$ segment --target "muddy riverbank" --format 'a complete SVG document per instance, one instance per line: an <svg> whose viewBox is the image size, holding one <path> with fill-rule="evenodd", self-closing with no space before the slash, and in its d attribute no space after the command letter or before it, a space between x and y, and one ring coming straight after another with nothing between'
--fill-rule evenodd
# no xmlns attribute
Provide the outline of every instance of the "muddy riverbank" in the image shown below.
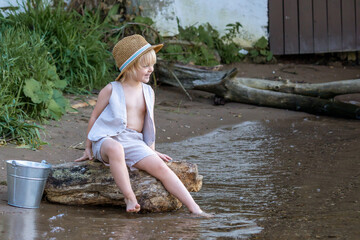
<svg viewBox="0 0 360 240"><path fill-rule="evenodd" d="M190 92L194 100L190 101L181 90L161 85L156 91L156 106L155 111L158 148L178 159L184 159L198 164L200 172L204 177L204 188L193 196L205 209L218 215L214 220L201 220L189 218L186 209L171 213L142 215L136 216L124 214L123 209L68 207L44 203L36 210L21 209L8 206L6 202L6 186L0 184L0 232L4 239L21 239L25 236L34 236L27 239L65 239L78 239L93 236L97 239L123 239L128 235L140 239L149 236L160 239L214 239L220 237L228 239L244 238L265 239L323 239L327 238L354 239L360 234L358 229L360 212L359 201L359 147L360 126L358 121L320 117L304 113L228 102L225 106L212 106L212 95L196 91ZM92 107L79 108L79 113L66 114L60 122L51 122L45 126L44 138L49 144L36 151L16 147L12 145L0 146L0 183L6 180L5 159L24 159L38 161L44 159L54 164L71 161L82 154L81 145L84 140L87 122ZM274 79L279 78L305 82L319 82L360 78L360 67L301 65L282 63L274 65L237 64L240 76ZM342 96L343 101L360 102L359 95ZM74 104L90 98L69 96ZM20 225L28 230L22 235L16 229ZM218 174L218 170L224 170L225 175ZM214 156L221 156L218 162ZM139 230L132 231L140 224ZM208 145L211 149L201 148Z"/></svg>
<svg viewBox="0 0 360 240"><path fill-rule="evenodd" d="M357 239L360 235L360 201L360 122L319 117L306 117L290 121L270 121L266 123L266 131L270 131L275 139L273 143L274 158L268 163L271 167L263 173L271 175L268 180L273 187L272 192L276 198L269 202L263 210L264 218L259 224L265 229L253 238L268 239Z"/></svg>

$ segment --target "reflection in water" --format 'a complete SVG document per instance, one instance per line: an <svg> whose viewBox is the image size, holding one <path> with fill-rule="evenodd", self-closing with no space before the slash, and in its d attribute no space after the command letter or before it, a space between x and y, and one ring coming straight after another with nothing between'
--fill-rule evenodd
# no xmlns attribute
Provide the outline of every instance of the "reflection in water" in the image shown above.
<svg viewBox="0 0 360 240"><path fill-rule="evenodd" d="M5 239L22 239L13 234L22 233L27 235L26 239L35 239L38 233L44 239L85 238L96 239L100 238L111 239L146 239L150 238L169 239L189 239L227 237L241 238L262 230L254 221L261 217L256 209L264 207L271 197L271 186L265 184L267 176L259 174L259 168L267 168L266 164L261 159L272 157L271 144L274 140L271 136L265 136L261 123L253 122L246 122L237 126L220 129L206 135L175 143L159 144L158 148L177 159L186 160L198 164L200 174L204 175L203 186L200 192L192 194L196 200L205 211L215 213L216 217L212 219L200 219L192 218L185 208L173 213L151 214L126 214L123 209L92 207L71 207L42 203L39 209L19 216L9 215L3 221L11 227L5 233ZM35 219L36 212L43 217Z"/></svg>
<svg viewBox="0 0 360 240"><path fill-rule="evenodd" d="M289 120L265 121L266 131L277 137L277 141L273 148L275 157L269 162L271 175L269 179L273 185L273 192L277 197L276 202L270 203L269 207L263 213L266 218L265 228L261 233L263 239L292 239L296 235L301 239L323 239L327 238L348 239L359 239L360 233L359 229L360 223L359 212L360 206L359 202L360 196L360 163L359 159L360 149L360 121L353 120L311 116L303 119Z"/></svg>
<svg viewBox="0 0 360 240"><path fill-rule="evenodd" d="M163 239L170 236L179 239L183 237L195 239L198 238L197 232L192 230L198 225L199 220L186 218L186 214L176 216L170 213L162 214L125 214L123 209L118 209L103 207L62 207L57 212L61 212L62 218L51 217L47 219L43 219L43 222L38 222L41 227L42 237L48 239L62 239L66 238L71 239L148 239L149 237ZM54 205L49 205L45 208L55 210Z"/></svg>
<svg viewBox="0 0 360 240"><path fill-rule="evenodd" d="M76 207L42 203L39 209L25 210L11 214L0 215L0 225L1 239L178 239L218 239L245 238L255 233L270 231L273 236L283 236L288 233L284 238L273 237L272 239L291 239L295 232L308 236L309 229L321 236L339 236L352 231L349 227L358 217L356 211L347 211L348 207L354 205L358 210L358 198L354 195L347 194L351 191L358 192L356 188L359 174L359 162L353 159L358 159L360 130L358 122L324 118L256 122L246 122L236 126L219 129L206 135L175 143L158 144L159 150L168 154L176 160L185 160L198 164L200 174L204 176L202 189L197 193L191 193L204 210L217 215L211 219L193 219L184 208L176 212L155 214L126 214L123 209L107 207ZM270 215L277 221L268 218L270 230L259 227L256 223L265 218L268 210L276 210L277 206L281 206L281 215ZM324 220L329 226L338 225L337 229L346 229L340 234L336 232L329 234L324 226ZM346 210L343 215L335 211L341 207ZM349 198L343 203L337 199ZM313 220L307 224L309 218Z"/></svg>
<svg viewBox="0 0 360 240"><path fill-rule="evenodd" d="M202 189L197 193L191 193L204 210L216 214L215 218L209 219L197 219L189 215L186 208L172 213L150 214L126 214L123 209L100 207L79 207L48 204L43 202L37 210L39 217L31 221L33 226L27 230L27 235L47 239L147 239L214 239L219 237L240 238L262 231L255 221L260 218L258 209L263 207L272 199L271 184L266 183L267 176L262 174L258 169L267 168L264 158L272 158L271 145L276 139L264 134L263 126L257 122L247 122L233 127L220 129L206 135L189 139L185 141L175 143L159 144L158 149L170 155L175 159L186 160L198 164L200 174L204 176ZM5 221L18 229L17 217L9 215ZM12 234L17 230L5 231L7 239L13 239Z"/></svg>
<svg viewBox="0 0 360 240"><path fill-rule="evenodd" d="M23 212L18 212L11 215L7 215L1 216L0 221L0 225L1 239L19 239L33 240L38 239L38 232L36 231L37 215L37 211L34 209L24 209Z"/></svg>
<svg viewBox="0 0 360 240"><path fill-rule="evenodd" d="M273 136L266 135L262 125L258 122L246 122L233 127L223 128L203 136L192 138L181 142L161 145L162 150L177 159L185 160L198 164L200 174L204 176L203 183L203 187L200 192L192 194L195 199L205 211L216 213L216 218L202 221L202 225L200 230L202 238L223 237L244 237L261 231L260 227L256 225L255 221L261 217L257 209L264 207L272 198L271 185L266 183L267 176L261 173L261 168L268 168L263 159L273 158L272 145L276 140Z"/></svg>

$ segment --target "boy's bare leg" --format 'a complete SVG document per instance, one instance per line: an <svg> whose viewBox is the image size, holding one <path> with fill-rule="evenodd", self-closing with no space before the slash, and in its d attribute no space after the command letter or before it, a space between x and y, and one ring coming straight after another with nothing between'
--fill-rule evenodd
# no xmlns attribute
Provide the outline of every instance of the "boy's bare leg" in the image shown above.
<svg viewBox="0 0 360 240"><path fill-rule="evenodd" d="M207 217L210 217L211 215L206 213L201 210L192 197L189 192L180 180L172 170L165 164L163 160L156 155L152 155L143 159L133 166L137 168L145 171L156 178L159 179L167 190L181 201L189 210L192 213Z"/></svg>
<svg viewBox="0 0 360 240"><path fill-rule="evenodd" d="M127 212L136 212L140 211L140 206L137 201L136 197L131 187L129 175L127 167L125 161L125 157L123 148L121 144L112 139L108 139L103 142L101 148L101 155L104 161L109 162L111 172L116 184L119 188L123 194L125 198L125 202L127 206L126 208Z"/></svg>

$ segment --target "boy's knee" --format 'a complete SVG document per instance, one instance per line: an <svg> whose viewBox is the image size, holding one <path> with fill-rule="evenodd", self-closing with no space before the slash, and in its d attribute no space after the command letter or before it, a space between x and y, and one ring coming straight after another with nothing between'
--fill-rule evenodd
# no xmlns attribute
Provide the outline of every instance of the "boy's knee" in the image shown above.
<svg viewBox="0 0 360 240"><path fill-rule="evenodd" d="M103 149L101 149L107 153L107 155L118 154L122 154L124 151L123 145L118 142L114 140L110 140L103 143Z"/></svg>
<svg viewBox="0 0 360 240"><path fill-rule="evenodd" d="M172 170L164 163L160 164L159 163L156 167L156 170L155 170L160 178L162 177L166 177L169 174L171 174Z"/></svg>

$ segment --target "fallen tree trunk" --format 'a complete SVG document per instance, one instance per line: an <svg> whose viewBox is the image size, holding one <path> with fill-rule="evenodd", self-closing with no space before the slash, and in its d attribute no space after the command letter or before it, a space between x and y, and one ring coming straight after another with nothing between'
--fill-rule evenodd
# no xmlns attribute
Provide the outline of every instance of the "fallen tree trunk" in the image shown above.
<svg viewBox="0 0 360 240"><path fill-rule="evenodd" d="M231 81L224 82L221 88L225 87L226 91L222 95L218 95L228 100L244 103L286 109L305 112L309 113L333 116L347 118L360 119L360 107L356 105L341 102L318 98L300 95L257 89L248 87L235 79ZM202 89L200 87L196 89Z"/></svg>
<svg viewBox="0 0 360 240"><path fill-rule="evenodd" d="M242 84L246 86L258 89L275 91L278 92L289 93L307 96L316 97L327 99L333 98L339 95L356 93L360 93L360 79L347 80L312 84L314 83L293 83L289 81L275 81L259 79L247 78L236 78L237 84Z"/></svg>
<svg viewBox="0 0 360 240"><path fill-rule="evenodd" d="M90 161L79 163L72 162L53 166L53 169L49 176L44 192L45 198L50 202L71 205L109 205L125 207L124 197L116 185L108 167L97 161ZM166 191L161 182L143 171L130 171L130 179L132 187L140 205L142 212L155 212L172 211L178 209L182 206L181 202L176 198ZM169 162L168 165L182 181L187 189L191 192L195 192L200 190L202 185L202 176L198 174L197 165L186 162Z"/></svg>
<svg viewBox="0 0 360 240"><path fill-rule="evenodd" d="M201 85L214 84L219 83L224 76L230 72L226 71L218 71L213 68L203 68L195 67L187 65L175 64L170 64L166 62L160 60L157 62L157 66L156 70L160 77L159 81L166 83L173 86L180 87L179 83L173 76L173 72L177 76L184 88L189 89L194 89L197 85ZM231 71L237 71L235 68Z"/></svg>
<svg viewBox="0 0 360 240"><path fill-rule="evenodd" d="M273 107L306 112L314 114L319 114L347 118L360 119L360 107L356 105L333 100L323 99L321 98L331 98L341 94L356 93L360 92L360 79L317 84L296 84L288 82L273 81L260 79L240 78L236 78L237 70L233 69L227 72L221 71L209 71L193 67L176 64L170 65L163 67L160 63L160 81L175 86L179 86L171 77L169 70L174 72L185 88L191 89L195 89L213 93L229 101Z"/></svg>

